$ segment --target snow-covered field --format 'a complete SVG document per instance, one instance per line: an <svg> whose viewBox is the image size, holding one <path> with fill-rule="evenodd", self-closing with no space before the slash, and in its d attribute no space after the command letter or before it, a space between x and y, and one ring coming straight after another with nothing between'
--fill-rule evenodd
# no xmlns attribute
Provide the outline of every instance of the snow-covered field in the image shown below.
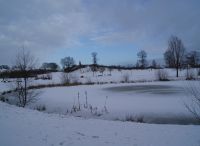
<svg viewBox="0 0 200 146"><path fill-rule="evenodd" d="M114 69L110 72L111 71L107 69L102 73L98 71L94 73L91 71L90 67L85 67L87 68L80 69L75 71L71 73L69 73L70 81L71 83L76 82L83 83L117 83L126 82L125 79L126 78L128 82L151 82L157 80L157 75L158 69L154 69L138 70L135 69L131 70L120 70ZM31 79L31 85L33 85L38 86L36 85L58 84L63 82L63 72L56 72L52 73L48 74L53 78L50 80L46 80L38 79L40 80ZM171 80L183 80L186 78L187 70L180 70L179 73L179 78L175 78L176 72L176 70L172 69L161 69L163 70L168 74L168 78ZM0 92L11 89L11 83L8 83L0 82ZM191 69L191 70L194 74L194 76L197 76L198 69ZM42 76L44 75L38 75L40 76L38 77ZM11 81L13 80L12 78Z"/></svg>
<svg viewBox="0 0 200 146"><path fill-rule="evenodd" d="M93 73L89 67L81 69L80 69L73 72L69 74L70 78L71 78L71 82L91 83L117 83L124 82L126 76L127 77L128 75L128 81L131 82L136 82L153 81L157 80L157 75L158 69L154 69L138 70L135 69L131 70L121 70L113 69L111 72L107 69L102 73L98 71ZM52 73L52 80L41 81L41 80L36 81L35 84L37 84L60 83L62 80L62 73L60 72L56 72L58 73ZM172 69L162 69L168 74L168 78L172 80L176 80L177 78L175 77L176 73L176 70ZM183 70L179 71L179 75L180 75L179 79L185 79L187 72L186 70ZM191 69L196 77L197 71L196 69Z"/></svg>
<svg viewBox="0 0 200 146"><path fill-rule="evenodd" d="M54 114L47 114L39 112L26 109L18 108L17 107L1 103L0 104L0 145L3 146L71 146L69 145L78 146L101 146L105 145L110 146L198 146L200 143L199 132L200 134L200 127L192 125L167 125L145 124L127 122L111 121L91 119L85 119L65 116L61 116Z"/></svg>
<svg viewBox="0 0 200 146"><path fill-rule="evenodd" d="M177 146L196 146L200 145L200 140L199 136L200 130L200 126L196 125L179 125L182 124L194 124L194 117L189 113L184 104L190 102L190 96L187 91L188 86L198 83L200 81L185 81L186 70L182 70L178 79L175 78L175 70L165 69L171 81L164 82L156 81L156 70L114 70L110 73L107 69L103 74L99 72L93 74L88 67L74 72L70 74L71 82L92 83L98 83L93 85L83 85L67 87L58 87L37 89L40 93L36 101L30 104L24 109L2 103L0 103L0 146L28 146L36 145L40 146L47 145L51 146L64 145L120 145L129 145L140 146L153 145L164 146L168 145ZM31 85L50 84L54 84L61 83L62 79L62 72L52 73L52 80L33 80ZM6 83L0 82L0 93L11 88L11 83ZM41 108L44 107L44 113L32 110L31 109ZM128 83L123 82L128 75ZM136 123L138 121L147 123ZM156 123L166 123L164 124L154 124Z"/></svg>

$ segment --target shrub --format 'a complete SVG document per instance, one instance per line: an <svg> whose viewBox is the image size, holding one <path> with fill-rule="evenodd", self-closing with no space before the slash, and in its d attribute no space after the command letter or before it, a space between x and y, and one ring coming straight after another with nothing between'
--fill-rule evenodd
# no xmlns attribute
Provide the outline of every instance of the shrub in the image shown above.
<svg viewBox="0 0 200 146"><path fill-rule="evenodd" d="M69 79L70 77L70 83L74 83L78 84L79 83L79 79L77 75L70 75Z"/></svg>
<svg viewBox="0 0 200 146"><path fill-rule="evenodd" d="M78 95L77 102L75 102L75 99L71 109L69 111L68 109L66 113L74 114L79 112L83 113L84 112L88 113L93 116L99 116L97 117L104 115L102 114L107 114L109 113L107 107L107 98L109 97L106 97L105 103L103 108L101 111L99 108L88 103L88 95L86 90L85 93L85 103L83 104L81 104L80 99L80 95L78 91Z"/></svg>
<svg viewBox="0 0 200 146"><path fill-rule="evenodd" d="M185 104L186 109L192 114L193 114L193 115L199 122L200 124L200 83L198 82L192 82L187 88L187 93L189 93L189 95L190 101L189 101L186 103Z"/></svg>
<svg viewBox="0 0 200 146"><path fill-rule="evenodd" d="M128 115L125 117L125 121L133 122L144 123L144 117L143 116L135 117L137 116Z"/></svg>
<svg viewBox="0 0 200 146"><path fill-rule="evenodd" d="M39 111L45 111L46 110L46 106L44 105L40 105L35 108L35 109Z"/></svg>
<svg viewBox="0 0 200 146"><path fill-rule="evenodd" d="M140 123L144 123L144 118L145 117L141 116L137 118L137 122Z"/></svg>
<svg viewBox="0 0 200 146"><path fill-rule="evenodd" d="M35 80L40 80L38 79L47 80L52 80L52 75L50 74L45 74L41 75L37 75L35 78Z"/></svg>
<svg viewBox="0 0 200 146"><path fill-rule="evenodd" d="M129 82L130 78L129 74L127 73L122 76L122 81L126 83Z"/></svg>
<svg viewBox="0 0 200 146"><path fill-rule="evenodd" d="M47 74L46 77L46 79L51 80L52 80L52 74Z"/></svg>
<svg viewBox="0 0 200 146"><path fill-rule="evenodd" d="M135 117L130 115L128 115L125 117L125 121L134 122L135 122Z"/></svg>
<svg viewBox="0 0 200 146"><path fill-rule="evenodd" d="M12 93L12 90L7 90L9 91L3 91L1 95L4 95Z"/></svg>
<svg viewBox="0 0 200 146"><path fill-rule="evenodd" d="M196 78L196 76L193 70L192 69L188 69L186 75L186 80L195 80Z"/></svg>
<svg viewBox="0 0 200 146"><path fill-rule="evenodd" d="M0 101L4 102L8 102L8 98L7 98L4 96L0 96Z"/></svg>
<svg viewBox="0 0 200 146"><path fill-rule="evenodd" d="M88 76L86 79L86 84L92 84L92 81L90 77Z"/></svg>
<svg viewBox="0 0 200 146"><path fill-rule="evenodd" d="M167 71L163 69L158 69L160 70L157 70L155 75L156 75L157 80L162 81L169 81L168 76L168 75Z"/></svg>
<svg viewBox="0 0 200 146"><path fill-rule="evenodd" d="M69 73L62 73L61 78L61 82L64 84L69 84L70 82L70 78Z"/></svg>

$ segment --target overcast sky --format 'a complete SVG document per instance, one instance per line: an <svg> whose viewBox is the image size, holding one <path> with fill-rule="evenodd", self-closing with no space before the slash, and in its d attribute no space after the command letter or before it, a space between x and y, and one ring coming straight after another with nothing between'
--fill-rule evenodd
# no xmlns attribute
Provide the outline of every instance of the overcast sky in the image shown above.
<svg viewBox="0 0 200 146"><path fill-rule="evenodd" d="M0 0L0 64L5 64L12 65L16 52L23 46L34 54L39 59L40 63L45 62L55 62L60 63L60 59L66 56L71 56L75 58L76 62L80 61L83 63L91 63L91 52L98 52L99 63L104 64L116 64L131 63L137 61L137 52L142 49L146 51L149 59L163 58L163 53L167 47L168 38L172 35L176 35L182 39L187 49L195 50L200 49L200 0Z"/></svg>

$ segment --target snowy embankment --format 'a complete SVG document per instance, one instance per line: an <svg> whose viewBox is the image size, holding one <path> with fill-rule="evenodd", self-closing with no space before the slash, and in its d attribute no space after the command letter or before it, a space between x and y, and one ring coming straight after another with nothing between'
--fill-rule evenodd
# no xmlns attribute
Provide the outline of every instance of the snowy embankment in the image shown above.
<svg viewBox="0 0 200 146"><path fill-rule="evenodd" d="M31 110L19 108L15 106L8 105L0 102L0 145L5 146L63 146L70 146L68 145L77 146L105 146L103 145L112 146L131 146L129 145L138 146L198 146L200 143L200 139L199 135L200 131L200 126L188 125L187 126L181 125L164 125L146 124L142 124L127 122L107 121L103 120L89 119L84 119L65 116L60 116L56 114L47 114Z"/></svg>

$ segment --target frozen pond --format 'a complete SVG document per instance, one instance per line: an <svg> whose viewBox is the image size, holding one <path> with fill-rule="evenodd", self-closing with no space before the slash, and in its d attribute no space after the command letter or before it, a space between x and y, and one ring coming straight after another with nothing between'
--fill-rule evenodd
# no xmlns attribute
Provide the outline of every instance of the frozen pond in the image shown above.
<svg viewBox="0 0 200 146"><path fill-rule="evenodd" d="M124 86L110 87L105 89L108 90L116 92L129 92L142 93L159 94L165 95L170 94L182 94L184 93L184 89L180 87L165 85L130 85L126 86Z"/></svg>

